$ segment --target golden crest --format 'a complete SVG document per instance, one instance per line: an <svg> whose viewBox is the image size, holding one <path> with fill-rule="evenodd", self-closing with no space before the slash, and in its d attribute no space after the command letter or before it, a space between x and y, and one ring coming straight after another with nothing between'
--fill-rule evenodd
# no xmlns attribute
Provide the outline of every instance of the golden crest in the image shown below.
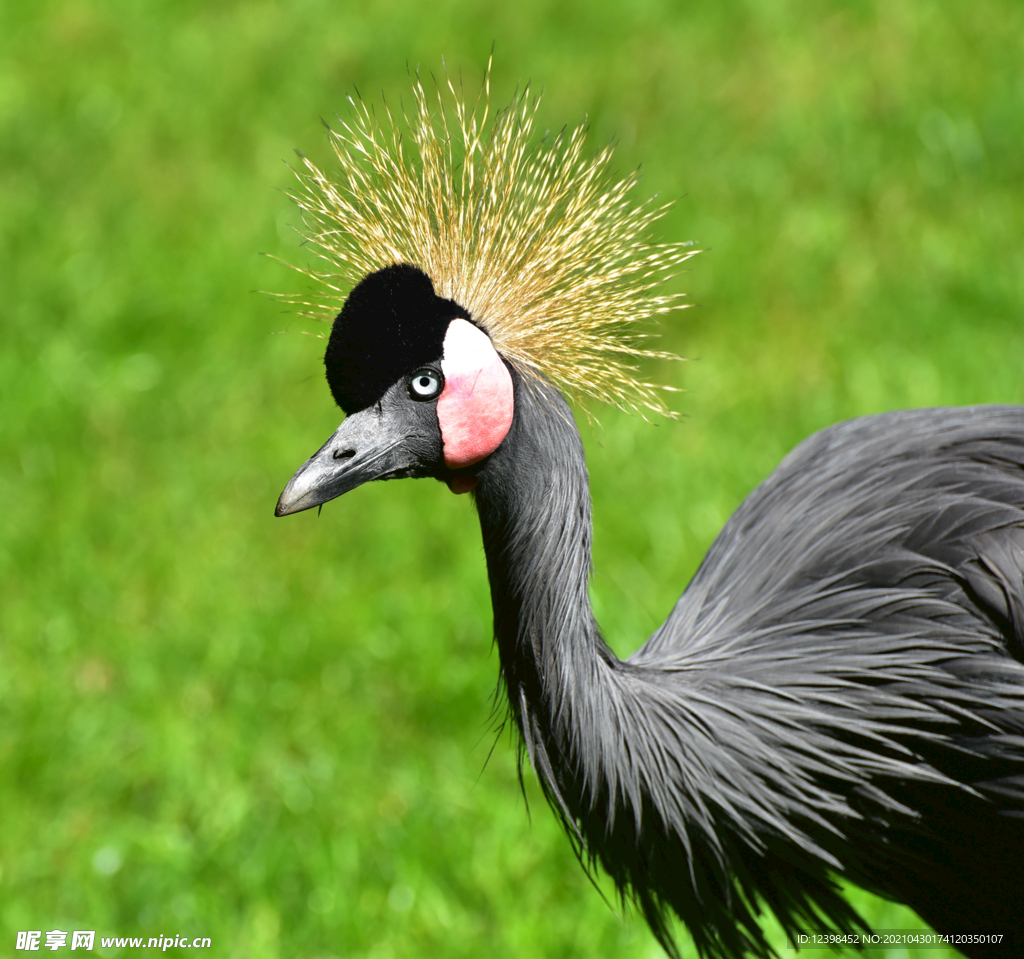
<svg viewBox="0 0 1024 959"><path fill-rule="evenodd" d="M637 358L677 358L645 347L652 334L644 330L643 320L684 306L681 294L658 294L657 289L696 251L690 243L652 243L649 228L670 206L630 198L639 172L617 179L609 172L612 146L585 155L586 123L544 138L532 136L539 103L527 86L490 120L490 61L480 93L472 107L447 75L429 98L418 75L412 77L413 109L396 118L385 102L380 116L360 98L349 98L353 116L328 135L340 166L333 180L303 156L299 189L290 194L303 212L306 237L326 265L324 270L296 268L320 282L322 293L316 302L290 297L303 314L330 320L340 309L348 290L366 274L395 263L413 263L430 277L438 294L465 307L490 336L496 348L523 372L546 375L575 400L591 397L629 409L668 413L659 387L636 377Z"/></svg>

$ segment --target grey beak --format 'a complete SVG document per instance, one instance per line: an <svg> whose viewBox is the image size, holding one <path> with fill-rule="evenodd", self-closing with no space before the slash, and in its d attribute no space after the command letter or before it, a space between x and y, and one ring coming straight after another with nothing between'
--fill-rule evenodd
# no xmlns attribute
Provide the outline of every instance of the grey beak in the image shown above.
<svg viewBox="0 0 1024 959"><path fill-rule="evenodd" d="M418 463L418 459L408 445L406 431L391 417L385 416L376 405L348 416L323 447L296 472L283 491L276 506L275 515L280 517L321 505L369 481L408 474Z"/></svg>

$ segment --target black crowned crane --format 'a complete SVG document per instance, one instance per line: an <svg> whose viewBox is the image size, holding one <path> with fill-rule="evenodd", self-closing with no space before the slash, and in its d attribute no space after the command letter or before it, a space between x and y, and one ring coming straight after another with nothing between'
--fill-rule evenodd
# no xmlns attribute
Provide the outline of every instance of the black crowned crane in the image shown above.
<svg viewBox="0 0 1024 959"><path fill-rule="evenodd" d="M983 934L956 944L966 955L1022 955L1024 940L1024 408L1005 406L894 412L834 425L800 444L736 510L664 624L629 658L621 661L605 643L589 604L591 505L582 444L563 392L639 408L662 409L658 392L636 378L629 360L647 353L635 322L679 305L655 286L693 252L686 244L654 245L645 238L662 209L630 201L634 177L616 181L608 172L610 150L583 156L583 127L538 141L531 137L536 107L524 94L487 124L487 94L471 110L449 82L434 107L414 78L415 107L403 122L354 102L354 118L333 135L341 176L332 182L307 161L296 195L314 243L327 260L325 309L335 318L324 357L331 394L346 415L339 429L288 483L276 508L279 516L318 506L371 480L431 476L475 497L487 560L502 690L530 763L582 860L604 868L672 955L671 914L683 919L703 956L770 955L757 918L767 906L788 931L827 927L854 931L860 921L837 887L838 876L911 907L939 932Z"/></svg>

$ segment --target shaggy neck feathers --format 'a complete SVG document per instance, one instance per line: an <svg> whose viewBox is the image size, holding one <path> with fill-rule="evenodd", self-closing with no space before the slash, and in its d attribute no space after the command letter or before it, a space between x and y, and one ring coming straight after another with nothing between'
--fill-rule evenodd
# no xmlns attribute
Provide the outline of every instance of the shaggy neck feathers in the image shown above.
<svg viewBox="0 0 1024 959"><path fill-rule="evenodd" d="M581 441L569 409L555 389L534 380L527 384L516 375L516 415L507 439L478 474L477 504L483 534L502 674L513 714L532 760L561 811L567 815L565 791L572 789L572 770L555 768L582 745L572 739L583 727L575 714L584 695L601 689L607 674L621 665L601 638L590 609L588 587L590 569L591 513L588 482Z"/></svg>

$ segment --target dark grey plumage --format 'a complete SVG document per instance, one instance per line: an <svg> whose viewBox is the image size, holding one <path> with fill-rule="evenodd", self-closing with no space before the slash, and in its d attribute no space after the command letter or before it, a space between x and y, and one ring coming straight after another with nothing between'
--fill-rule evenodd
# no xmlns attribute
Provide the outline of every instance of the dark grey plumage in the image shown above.
<svg viewBox="0 0 1024 959"><path fill-rule="evenodd" d="M1024 407L919 410L874 416L834 426L802 443L737 509L664 625L630 658L621 662L603 642L589 605L591 522L588 480L579 433L558 390L494 359L515 397L510 429L467 467L448 465L449 440L440 420L449 335L440 321L431 340L386 336L373 339L384 315L445 316L445 306L413 267L392 266L365 279L366 303L340 314L326 359L331 386L354 402L340 428L289 482L277 506L279 515L317 506L370 480L430 476L475 492L487 560L503 689L529 758L584 863L601 865L639 906L664 948L675 953L669 919L673 911L684 920L704 956L769 955L757 919L763 902L789 930L823 923L850 930L859 921L836 887L837 876L909 905L939 931L1003 934L997 956L1024 956ZM989 955L988 948L961 945L969 956Z"/></svg>
<svg viewBox="0 0 1024 959"><path fill-rule="evenodd" d="M703 954L769 953L756 920L759 896L789 929L815 924L815 912L848 929L858 921L834 884L836 874L909 905L939 931L1001 932L1024 945L1024 609L1024 408L925 409L870 417L834 426L803 442L736 511L664 625L627 661L619 661L602 640L588 603L591 529L589 491L581 444L569 411L554 389L525 389L518 383L513 431L480 471L477 501L488 565L502 678L530 760L583 857L598 861L639 905L661 943L674 952L667 917L672 910L686 922Z"/></svg>

